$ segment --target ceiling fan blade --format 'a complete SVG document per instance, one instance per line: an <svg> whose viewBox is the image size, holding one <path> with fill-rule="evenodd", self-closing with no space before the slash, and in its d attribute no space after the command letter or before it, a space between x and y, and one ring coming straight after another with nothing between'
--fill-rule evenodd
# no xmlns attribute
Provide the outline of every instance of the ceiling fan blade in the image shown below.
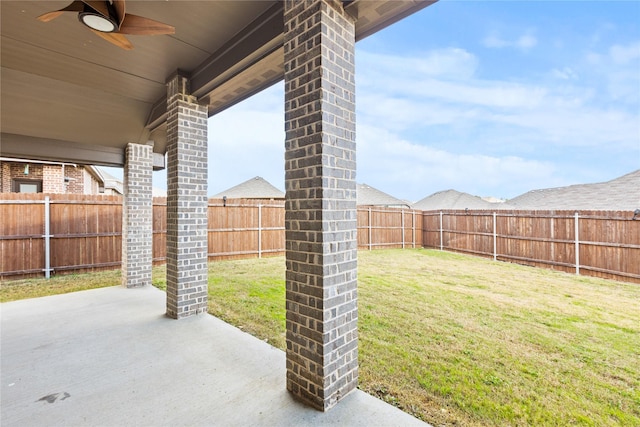
<svg viewBox="0 0 640 427"><path fill-rule="evenodd" d="M83 0L82 3L86 4L97 12L106 17L110 16L106 1L87 1Z"/></svg>
<svg viewBox="0 0 640 427"><path fill-rule="evenodd" d="M91 30L97 35L109 42L125 50L132 50L133 46L125 36L121 34L117 33L106 33L94 30Z"/></svg>
<svg viewBox="0 0 640 427"><path fill-rule="evenodd" d="M64 12L70 11L73 12L79 12L83 10L84 6L83 1L74 1L64 8L59 10L46 13L41 15L36 18L42 22L48 22L58 17Z"/></svg>
<svg viewBox="0 0 640 427"><path fill-rule="evenodd" d="M118 32L122 34L137 35L152 35L175 34L175 27L147 18L141 17L136 15L126 14L123 22Z"/></svg>
<svg viewBox="0 0 640 427"><path fill-rule="evenodd" d="M113 5L115 9L117 16L118 24L118 28L120 28L121 27L125 17L126 13L125 0L113 0Z"/></svg>

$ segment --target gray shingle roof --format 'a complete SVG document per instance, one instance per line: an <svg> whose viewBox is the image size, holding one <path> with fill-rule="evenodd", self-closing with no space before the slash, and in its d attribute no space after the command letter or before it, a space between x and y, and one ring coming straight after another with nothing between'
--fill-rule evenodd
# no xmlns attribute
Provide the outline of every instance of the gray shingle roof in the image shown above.
<svg viewBox="0 0 640 427"><path fill-rule="evenodd" d="M366 184L357 184L357 205L372 206L401 207L410 207L408 203L405 202Z"/></svg>
<svg viewBox="0 0 640 427"><path fill-rule="evenodd" d="M500 208L501 204L499 203L490 203L476 196L450 189L450 190L441 191L428 196L413 204L413 209L428 210L455 209L493 209Z"/></svg>
<svg viewBox="0 0 640 427"><path fill-rule="evenodd" d="M228 198L247 199L284 199L285 195L286 194L265 180L261 177L257 176L244 182L212 196L214 198L221 198L225 196Z"/></svg>
<svg viewBox="0 0 640 427"><path fill-rule="evenodd" d="M545 209L568 210L634 210L640 208L640 170L638 170L607 182L575 185L563 187L535 190L525 193L507 202L515 209Z"/></svg>

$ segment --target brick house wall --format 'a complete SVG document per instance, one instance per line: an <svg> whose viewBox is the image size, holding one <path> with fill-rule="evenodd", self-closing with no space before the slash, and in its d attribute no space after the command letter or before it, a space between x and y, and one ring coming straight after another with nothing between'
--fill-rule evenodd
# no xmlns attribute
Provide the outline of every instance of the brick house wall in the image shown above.
<svg viewBox="0 0 640 427"><path fill-rule="evenodd" d="M88 172L84 166L77 166L54 164L46 164L19 162L10 162L4 161L0 163L0 192L4 193L15 192L15 185L16 181L21 182L40 183L40 191L44 193L55 194L99 194L100 190L100 183Z"/></svg>
<svg viewBox="0 0 640 427"><path fill-rule="evenodd" d="M11 192L11 177L10 164L4 162L0 162L0 192Z"/></svg>
<svg viewBox="0 0 640 427"><path fill-rule="evenodd" d="M65 193L65 185L63 168L59 165L42 165L43 171L43 184L42 189L43 193Z"/></svg>
<svg viewBox="0 0 640 427"><path fill-rule="evenodd" d="M21 181L40 182L43 180L43 165L37 164L29 164L28 171L24 168L28 165L25 163L14 163L2 162L2 169L3 173L2 180L2 192L14 192L14 181L17 180Z"/></svg>
<svg viewBox="0 0 640 427"><path fill-rule="evenodd" d="M84 167L65 167L65 176L68 180L66 185L67 187L67 193L72 194L84 194Z"/></svg>

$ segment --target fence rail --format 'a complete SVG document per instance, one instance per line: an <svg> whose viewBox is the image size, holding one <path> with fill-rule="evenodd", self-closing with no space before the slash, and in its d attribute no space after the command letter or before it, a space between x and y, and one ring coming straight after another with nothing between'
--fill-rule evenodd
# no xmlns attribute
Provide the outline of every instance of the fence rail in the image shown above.
<svg viewBox="0 0 640 427"><path fill-rule="evenodd" d="M23 194L0 194L0 279L47 275L53 272L79 272L119 268L121 264L122 200L119 196L90 196ZM210 260L283 255L285 250L284 202L270 200L210 199L208 207L208 256ZM386 247L422 247L421 212L404 209L358 207L358 247L370 249ZM153 264L165 263L166 258L166 198L153 198Z"/></svg>
<svg viewBox="0 0 640 427"><path fill-rule="evenodd" d="M423 246L467 253L507 261L587 275L640 283L640 221L633 220L633 213L624 211L485 211L448 210L446 211L423 211Z"/></svg>

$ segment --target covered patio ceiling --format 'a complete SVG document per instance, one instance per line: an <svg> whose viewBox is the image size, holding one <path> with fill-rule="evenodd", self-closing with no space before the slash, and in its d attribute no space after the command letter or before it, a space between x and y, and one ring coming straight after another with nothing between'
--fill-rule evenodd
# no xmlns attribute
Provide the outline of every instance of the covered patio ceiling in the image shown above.
<svg viewBox="0 0 640 427"><path fill-rule="evenodd" d="M126 1L127 12L175 26L175 35L145 36L128 36L134 50L124 50L96 36L78 21L76 13L68 12L46 24L35 19L41 14L67 6L71 1L4 1L0 2L1 26L1 127L0 156L114 166L124 165L124 148L129 142L139 143L154 142L154 168L163 168L166 149L166 80L179 70L189 75L192 92L207 109L211 116L283 79L283 4L279 1ZM435 1L356 0L344 2L349 13L356 18L356 40L361 39L429 5Z"/></svg>

